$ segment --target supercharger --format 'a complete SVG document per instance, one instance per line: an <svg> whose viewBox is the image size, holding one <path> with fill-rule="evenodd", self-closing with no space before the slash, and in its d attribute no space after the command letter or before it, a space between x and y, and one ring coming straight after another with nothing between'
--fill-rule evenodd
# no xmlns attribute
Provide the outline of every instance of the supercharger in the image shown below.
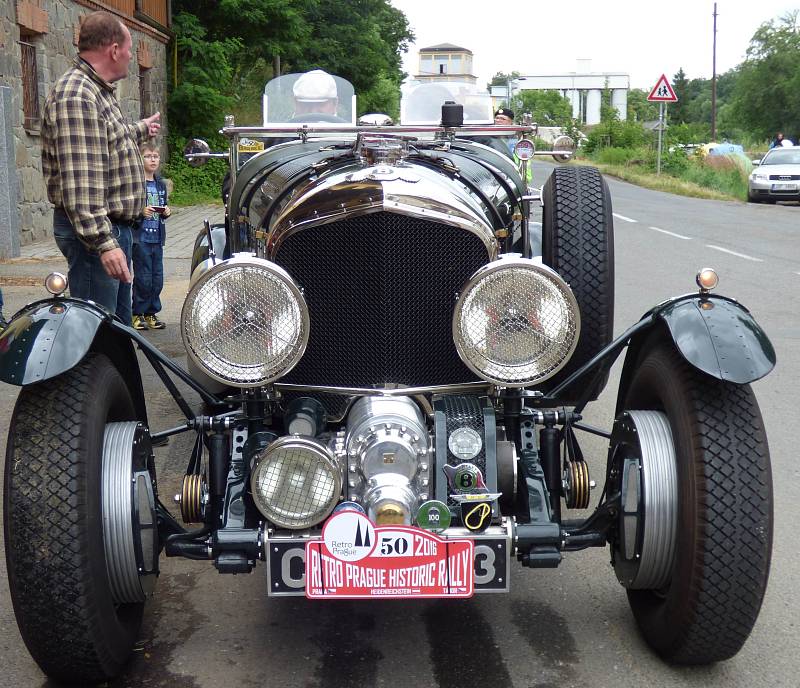
<svg viewBox="0 0 800 688"><path fill-rule="evenodd" d="M429 497L431 440L422 414L416 403L410 397L363 397L353 404L347 419L345 447L347 455L348 498L363 505L369 518L386 523L411 524L417 505Z"/></svg>

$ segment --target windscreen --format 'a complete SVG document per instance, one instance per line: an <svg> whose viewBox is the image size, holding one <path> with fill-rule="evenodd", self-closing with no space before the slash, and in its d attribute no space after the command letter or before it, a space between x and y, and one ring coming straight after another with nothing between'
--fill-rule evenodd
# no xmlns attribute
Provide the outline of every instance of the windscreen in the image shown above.
<svg viewBox="0 0 800 688"><path fill-rule="evenodd" d="M441 118L441 107L445 101L452 101L464 107L464 124L493 124L493 109L490 95L475 84L464 82L426 82L412 81L403 83L401 97L401 125L439 125Z"/></svg>
<svg viewBox="0 0 800 688"><path fill-rule="evenodd" d="M286 123L335 123L356 124L354 87L345 79L316 69L309 72L286 74L268 82L265 87L263 97L263 126L270 126Z"/></svg>

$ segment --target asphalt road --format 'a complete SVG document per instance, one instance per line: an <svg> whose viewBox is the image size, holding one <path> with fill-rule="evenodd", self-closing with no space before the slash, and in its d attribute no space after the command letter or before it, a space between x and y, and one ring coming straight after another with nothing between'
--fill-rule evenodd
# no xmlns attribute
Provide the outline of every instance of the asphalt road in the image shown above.
<svg viewBox="0 0 800 688"><path fill-rule="evenodd" d="M531 688L582 686L632 688L646 685L726 688L798 686L796 659L800 621L797 524L800 520L800 479L794 435L798 402L795 385L800 376L800 319L797 308L800 279L800 206L761 206L690 199L649 191L611 180L610 184L616 219L616 331L621 332L653 305L670 296L695 290L694 275L699 267L714 266L720 274L719 292L742 300L769 334L778 353L778 369L754 386L763 412L772 454L775 496L775 533L771 579L761 614L749 642L734 659L707 668L675 668L662 663L639 638L624 593L616 581L605 549L568 554L557 571L512 568L511 595L482 595L465 602L430 601L313 603L302 599L267 599L263 564L251 575L220 576L210 563L163 559L157 595L148 608L137 651L125 675L112 686L344 686L433 685L443 688L498 685ZM16 628L5 582L0 583L0 686L49 686L27 653ZM169 329L148 334L165 352L184 362L176 323L186 285L187 260L172 263L164 300ZM183 436L156 450L162 495L174 494L189 455L191 437ZM156 430L169 426L179 413L147 368L145 385ZM606 392L589 410L588 423L609 426L612 419L618 368L614 370ZM581 443L596 477L600 479L606 448L601 439L591 438ZM41 293L37 288L5 287L6 301L14 308ZM0 427L6 427L16 389L0 384ZM542 184L552 165L536 163L535 181Z"/></svg>

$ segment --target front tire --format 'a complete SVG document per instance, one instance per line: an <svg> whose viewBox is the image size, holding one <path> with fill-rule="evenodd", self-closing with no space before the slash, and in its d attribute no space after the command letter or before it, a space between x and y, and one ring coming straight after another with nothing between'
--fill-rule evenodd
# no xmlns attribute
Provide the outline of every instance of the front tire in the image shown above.
<svg viewBox="0 0 800 688"><path fill-rule="evenodd" d="M760 411L751 388L718 380L691 367L668 341L651 340L653 348L641 358L621 408L659 411L666 415L673 441L676 473L675 546L672 562L664 571L666 584L658 589L628 589L629 603L644 638L666 661L682 664L706 664L730 658L737 653L747 639L758 616L767 583L770 563L773 521L771 472L769 452Z"/></svg>
<svg viewBox="0 0 800 688"><path fill-rule="evenodd" d="M104 550L101 481L105 427L108 422L135 420L135 410L125 382L107 357L98 354L88 356L78 366L51 380L21 389L10 424L4 487L4 517L7 567L13 606L23 640L37 663L47 675L60 681L82 685L105 681L118 674L129 657L141 623L144 603L114 604Z"/></svg>

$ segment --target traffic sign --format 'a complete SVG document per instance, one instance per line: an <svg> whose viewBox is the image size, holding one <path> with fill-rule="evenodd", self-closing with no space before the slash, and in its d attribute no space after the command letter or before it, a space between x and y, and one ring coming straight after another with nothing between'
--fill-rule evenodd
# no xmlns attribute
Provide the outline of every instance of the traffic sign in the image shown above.
<svg viewBox="0 0 800 688"><path fill-rule="evenodd" d="M646 99L652 102L677 102L678 99L665 74L662 74Z"/></svg>

